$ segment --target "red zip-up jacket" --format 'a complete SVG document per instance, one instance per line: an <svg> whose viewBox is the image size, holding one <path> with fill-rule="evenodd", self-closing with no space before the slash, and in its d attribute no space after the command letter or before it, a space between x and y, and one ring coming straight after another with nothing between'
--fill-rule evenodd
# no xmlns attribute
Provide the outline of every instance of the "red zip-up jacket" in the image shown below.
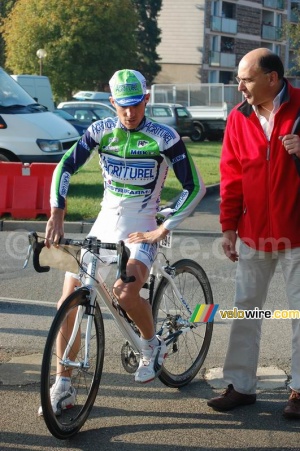
<svg viewBox="0 0 300 451"><path fill-rule="evenodd" d="M279 137L291 133L296 119L300 114L300 89L295 88L285 79L286 85L281 100L281 105L275 116L273 130L269 142L252 107L245 101L233 109L228 117L223 143L220 167L221 171L221 180L220 191L221 195L220 216L222 231L231 230L237 231L240 238L250 247L268 252L288 248L300 247L300 178L297 171L294 159L286 152Z"/></svg>

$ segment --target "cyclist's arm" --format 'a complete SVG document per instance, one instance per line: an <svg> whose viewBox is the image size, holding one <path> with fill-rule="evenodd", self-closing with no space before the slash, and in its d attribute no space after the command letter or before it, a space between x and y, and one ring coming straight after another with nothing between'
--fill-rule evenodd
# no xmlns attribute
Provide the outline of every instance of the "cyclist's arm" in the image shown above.
<svg viewBox="0 0 300 451"><path fill-rule="evenodd" d="M92 143L93 147L86 147L86 141L84 141L85 135L67 151L55 169L52 178L50 198L50 206L63 209L65 208L65 200L67 196L70 181L70 177L78 171L91 157L94 149L97 145L96 141Z"/></svg>
<svg viewBox="0 0 300 451"><path fill-rule="evenodd" d="M168 234L170 230L167 229L164 225L165 224L161 224L157 229L151 231L145 232L135 232L128 235L128 242L131 243L137 243L141 242L154 243L159 242L165 238Z"/></svg>
<svg viewBox="0 0 300 451"><path fill-rule="evenodd" d="M184 219L190 215L205 194L206 190L200 174L186 148L181 138L169 149L164 151L164 155L168 161L173 167L176 177L184 188L174 208L168 208L160 211L161 214L168 217L160 227L154 230L147 232L135 232L130 234L128 238L128 242L135 243L144 242L153 243L158 242L165 238L169 231L175 228Z"/></svg>
<svg viewBox="0 0 300 451"><path fill-rule="evenodd" d="M200 173L195 165L193 160L186 148L183 141L181 139L169 149L165 150L164 154L172 165L175 174L182 186L183 190L175 205L171 210L171 213L164 223L164 228L171 230L178 226L183 220L191 214L197 205L205 195L206 189Z"/></svg>
<svg viewBox="0 0 300 451"><path fill-rule="evenodd" d="M70 177L75 173L90 159L97 144L91 137L88 130L82 138L67 151L55 169L52 179L50 200L51 210L51 214L46 226L45 243L48 248L51 243L58 243L60 238L64 236L64 227L65 201L68 192Z"/></svg>
<svg viewBox="0 0 300 451"><path fill-rule="evenodd" d="M62 236L63 238L64 232L64 209L53 207L51 209L51 214L46 226L45 239L45 243L48 248L52 244L57 244L59 241Z"/></svg>

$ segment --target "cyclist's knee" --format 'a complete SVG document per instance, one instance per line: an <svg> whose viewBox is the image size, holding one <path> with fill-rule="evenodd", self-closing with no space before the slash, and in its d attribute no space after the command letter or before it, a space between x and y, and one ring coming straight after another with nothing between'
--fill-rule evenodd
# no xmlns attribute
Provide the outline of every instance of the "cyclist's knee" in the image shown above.
<svg viewBox="0 0 300 451"><path fill-rule="evenodd" d="M73 292L77 286L80 286L80 281L75 277L74 277L68 273L67 273L64 280L63 288L61 297L58 302L57 304L57 308L59 308L63 302L69 295L73 293Z"/></svg>

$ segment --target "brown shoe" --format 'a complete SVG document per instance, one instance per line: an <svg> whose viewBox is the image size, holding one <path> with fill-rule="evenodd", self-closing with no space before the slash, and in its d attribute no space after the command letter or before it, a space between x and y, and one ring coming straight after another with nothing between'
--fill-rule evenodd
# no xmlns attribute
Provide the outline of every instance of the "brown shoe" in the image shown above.
<svg viewBox="0 0 300 451"><path fill-rule="evenodd" d="M287 405L284 409L283 414L286 418L296 419L300 419L300 393L297 392L293 390L292 391L288 401Z"/></svg>
<svg viewBox="0 0 300 451"><path fill-rule="evenodd" d="M245 405L249 405L255 403L256 399L256 394L243 394L238 392L234 390L234 388L231 383L221 396L213 398L207 402L207 405L218 411L226 411L231 410L239 406Z"/></svg>

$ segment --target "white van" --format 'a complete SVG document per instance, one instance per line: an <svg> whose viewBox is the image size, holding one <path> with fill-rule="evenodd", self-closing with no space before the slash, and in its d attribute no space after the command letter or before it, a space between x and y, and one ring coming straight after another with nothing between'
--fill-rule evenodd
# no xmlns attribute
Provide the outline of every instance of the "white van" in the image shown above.
<svg viewBox="0 0 300 451"><path fill-rule="evenodd" d="M18 82L26 91L30 96L40 104L47 107L49 111L54 111L55 105L54 107L53 95L50 83L49 78L45 76L29 75L11 75L14 80Z"/></svg>
<svg viewBox="0 0 300 451"><path fill-rule="evenodd" d="M47 108L38 103L9 75L0 67L0 161L11 161L27 163L36 162L54 163L59 161L67 150L79 139L79 135L75 128L65 120L48 111Z"/></svg>

